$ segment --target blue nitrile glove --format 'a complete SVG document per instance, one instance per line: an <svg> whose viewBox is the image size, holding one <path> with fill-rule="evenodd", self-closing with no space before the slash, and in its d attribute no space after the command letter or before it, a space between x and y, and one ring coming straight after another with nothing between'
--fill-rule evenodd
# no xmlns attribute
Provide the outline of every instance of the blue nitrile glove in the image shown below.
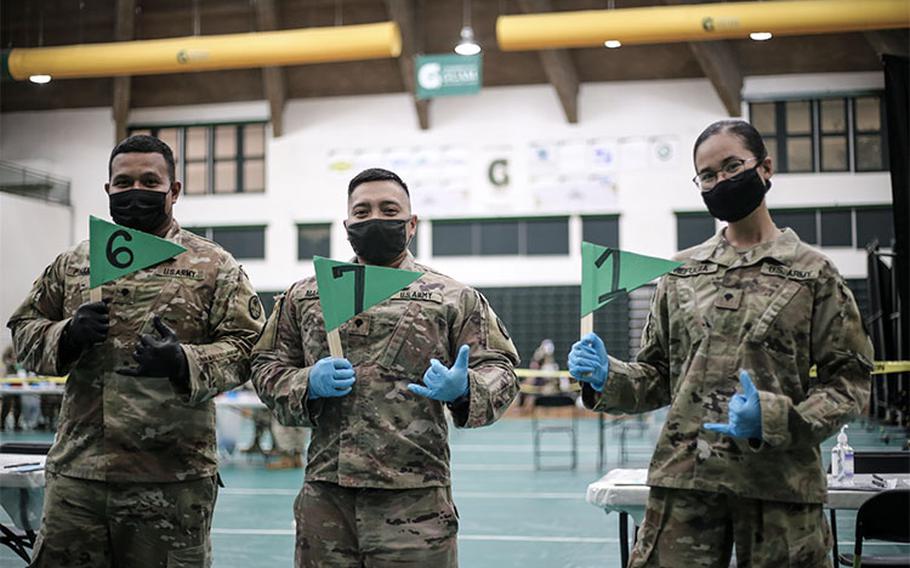
<svg viewBox="0 0 910 568"><path fill-rule="evenodd" d="M414 393L435 400L446 402L452 402L468 394L469 390L468 369L469 345L461 345L454 364L451 368L447 368L436 359L431 359L431 364L426 371L423 378L424 385L413 383L408 385L408 389Z"/></svg>
<svg viewBox="0 0 910 568"><path fill-rule="evenodd" d="M589 383L597 392L602 392L609 372L609 361L606 348L601 338L592 332L586 335L579 341L574 344L568 356L568 366L570 375L577 380Z"/></svg>
<svg viewBox="0 0 910 568"><path fill-rule="evenodd" d="M741 368L739 376L743 389L743 393L734 395L729 404L729 420L728 424L716 423L704 423L705 429L738 438L762 439L762 427L761 410L758 392L753 383L750 374Z"/></svg>
<svg viewBox="0 0 910 568"><path fill-rule="evenodd" d="M341 397L350 393L355 382L355 372L350 362L344 358L325 357L314 365L309 374L308 396L310 400L329 397Z"/></svg>

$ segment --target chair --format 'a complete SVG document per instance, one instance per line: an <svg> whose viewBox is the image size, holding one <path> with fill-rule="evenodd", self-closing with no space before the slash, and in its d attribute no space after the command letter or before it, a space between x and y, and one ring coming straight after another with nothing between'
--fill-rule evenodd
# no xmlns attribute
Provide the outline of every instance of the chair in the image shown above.
<svg viewBox="0 0 910 568"><path fill-rule="evenodd" d="M881 556L863 555L863 539L873 539L892 542L910 543L910 493L910 489L895 489L880 492L861 505L856 518L854 553L839 555L839 564L856 568L877 567L910 566L910 554L904 555Z"/></svg>
<svg viewBox="0 0 910 568"><path fill-rule="evenodd" d="M902 474L910 474L910 452L903 451L876 452L854 452L854 473L859 474L879 473ZM838 548L836 514L835 509L830 509L830 522L833 542L832 556L836 567L841 557ZM830 474L830 465L828 470Z"/></svg>
<svg viewBox="0 0 910 568"><path fill-rule="evenodd" d="M575 400L570 394L553 394L551 395L536 395L531 414L535 470L577 469L577 461L578 416L576 411ZM570 426L557 425L551 426L540 426L537 414L538 408L557 408L559 407L571 407L572 411ZM550 433L568 433L571 443L571 451L544 451L540 449L542 435ZM563 455L567 453L571 455L571 461L568 467L558 467L551 466L545 467L541 464L543 455Z"/></svg>

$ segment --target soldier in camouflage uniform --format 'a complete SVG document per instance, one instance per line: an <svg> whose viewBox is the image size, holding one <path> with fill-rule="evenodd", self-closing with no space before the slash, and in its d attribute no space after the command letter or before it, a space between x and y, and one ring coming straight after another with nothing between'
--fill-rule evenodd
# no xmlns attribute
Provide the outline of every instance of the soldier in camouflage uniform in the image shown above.
<svg viewBox="0 0 910 568"><path fill-rule="evenodd" d="M188 249L176 257L103 285L103 302L90 302L88 240L55 258L9 321L19 359L35 373L68 376L56 440L48 455L44 517L31 563L37 567L202 567L211 565L210 526L216 495L217 462L213 397L246 381L249 373L249 352L264 323L261 305L244 272L231 255L215 244L180 228L172 217L172 207L180 192L170 148L153 137L134 136L120 143L110 156L111 182L107 186L115 222L164 237Z"/></svg>
<svg viewBox="0 0 910 568"><path fill-rule="evenodd" d="M574 346L569 358L571 374L583 382L583 399L587 407L604 412L639 413L671 405L649 468L650 497L630 567L728 566L734 545L738 566L829 566L830 535L822 509L827 494L819 444L863 410L868 398L873 352L852 294L830 260L803 243L793 231L775 228L763 199L773 170L760 136L747 122L723 121L710 126L695 143L696 181L713 216L730 223L707 242L677 254L683 265L659 280L635 364L610 358L598 337L592 333ZM817 365L817 377L810 377L811 366Z"/></svg>
<svg viewBox="0 0 910 568"><path fill-rule="evenodd" d="M349 187L348 236L360 262L423 272L420 278L404 290L352 319L340 328L346 359L330 359L316 279L312 277L296 283L280 298L253 352L253 382L260 396L283 424L313 427L305 483L294 505L297 526L296 561L297 567L457 567L457 511L452 500L445 410L447 406L457 427L473 428L491 424L503 414L519 391L514 369L519 357L504 327L481 293L414 261L406 246L416 230L416 216L412 216L406 185L394 173L374 168L354 177Z"/></svg>

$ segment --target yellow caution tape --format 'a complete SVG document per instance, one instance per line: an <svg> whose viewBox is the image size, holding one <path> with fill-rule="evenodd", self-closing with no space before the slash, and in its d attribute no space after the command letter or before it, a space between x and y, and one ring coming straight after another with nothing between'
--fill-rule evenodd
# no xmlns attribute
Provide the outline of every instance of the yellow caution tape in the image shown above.
<svg viewBox="0 0 910 568"><path fill-rule="evenodd" d="M873 375L890 374L897 373L910 372L910 361L880 361L874 362ZM516 369L515 372L519 378L570 378L569 372L562 370L546 370L524 369ZM0 384L16 383L25 384L43 383L47 382L61 384L66 382L66 377L41 376L24 378L12 377L0 378ZM810 376L816 376L816 370L814 366L810 371Z"/></svg>

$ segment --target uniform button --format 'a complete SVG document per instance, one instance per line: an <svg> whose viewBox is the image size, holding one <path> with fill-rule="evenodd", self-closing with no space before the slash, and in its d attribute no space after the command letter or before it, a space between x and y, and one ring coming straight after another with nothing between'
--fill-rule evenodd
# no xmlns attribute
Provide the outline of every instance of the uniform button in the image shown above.
<svg viewBox="0 0 910 568"><path fill-rule="evenodd" d="M363 320L359 318L358 318L356 319L355 320L355 326L359 327L363 324Z"/></svg>
<svg viewBox="0 0 910 568"><path fill-rule="evenodd" d="M120 291L123 296L127 296L129 294L129 290L125 288L124 289L120 289L122 290Z"/></svg>

